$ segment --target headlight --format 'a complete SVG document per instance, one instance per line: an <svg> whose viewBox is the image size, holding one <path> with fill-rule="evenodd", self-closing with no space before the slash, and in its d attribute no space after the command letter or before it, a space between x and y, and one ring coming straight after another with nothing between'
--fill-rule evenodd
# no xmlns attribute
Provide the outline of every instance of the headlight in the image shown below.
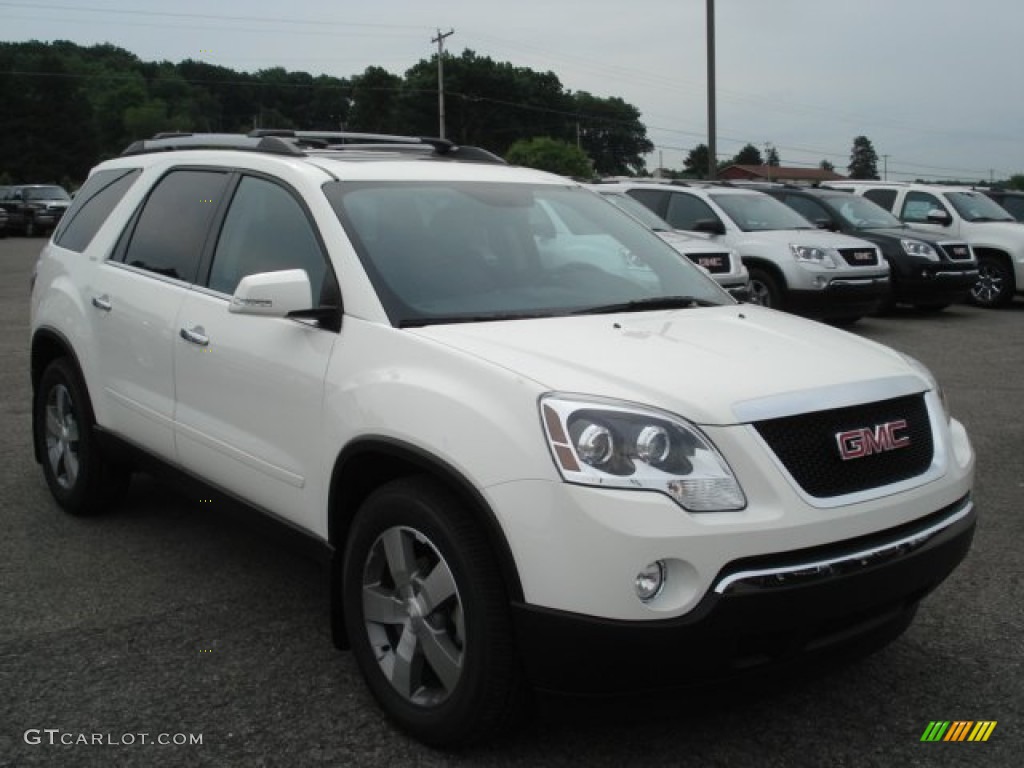
<svg viewBox="0 0 1024 768"><path fill-rule="evenodd" d="M922 257L932 261L939 261L939 256L932 246L922 241L910 239L901 239L900 243L906 254L912 256Z"/></svg>
<svg viewBox="0 0 1024 768"><path fill-rule="evenodd" d="M791 243L790 247L794 257L799 262L803 262L830 269L836 269L839 263L839 257L838 253L835 249L815 246L803 246Z"/></svg>
<svg viewBox="0 0 1024 768"><path fill-rule="evenodd" d="M745 496L727 463L707 438L696 427L668 414L629 403L556 394L541 397L540 405L542 421L551 452L561 475L568 482L592 486L662 492L691 512L740 510L746 506Z"/></svg>
<svg viewBox="0 0 1024 768"><path fill-rule="evenodd" d="M915 358L904 353L900 353L904 360L913 368L924 377L931 387L936 393L940 401L947 423L952 419L947 398L943 389L931 371L925 365Z"/></svg>

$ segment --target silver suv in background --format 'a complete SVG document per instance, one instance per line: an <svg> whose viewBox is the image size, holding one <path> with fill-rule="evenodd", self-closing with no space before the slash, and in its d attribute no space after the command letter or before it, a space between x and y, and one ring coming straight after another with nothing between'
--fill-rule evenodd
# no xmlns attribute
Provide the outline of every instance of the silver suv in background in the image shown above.
<svg viewBox="0 0 1024 768"><path fill-rule="evenodd" d="M705 269L720 286L739 300L748 300L750 296L749 273L736 250L709 243L703 239L673 228L667 222L634 198L618 190L595 184L593 189L614 205L634 217L647 226L682 255L697 265Z"/></svg>
<svg viewBox="0 0 1024 768"><path fill-rule="evenodd" d="M879 309L890 293L889 268L876 246L863 240L821 230L796 212L762 192L720 184L666 184L648 181L609 183L608 188L620 190L635 198L664 219L673 227L700 235L712 243L737 249L750 274L751 298L754 303L836 322L852 322Z"/></svg>
<svg viewBox="0 0 1024 768"><path fill-rule="evenodd" d="M999 307L1008 305L1016 294L1024 293L1024 227L1003 208L982 192L965 187L902 182L860 181L829 182L828 187L862 195L892 212L906 224L950 238L965 240L971 245L978 263L979 277L971 292L972 302L984 307Z"/></svg>

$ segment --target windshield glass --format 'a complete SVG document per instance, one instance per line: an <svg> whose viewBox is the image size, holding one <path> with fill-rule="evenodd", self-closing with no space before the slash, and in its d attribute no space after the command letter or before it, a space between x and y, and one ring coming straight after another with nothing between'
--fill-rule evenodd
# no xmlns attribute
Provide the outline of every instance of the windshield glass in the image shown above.
<svg viewBox="0 0 1024 768"><path fill-rule="evenodd" d="M742 231L756 231L802 229L810 229L814 228L805 218L781 202L765 194L757 192L742 194L710 194L711 199L718 204Z"/></svg>
<svg viewBox="0 0 1024 768"><path fill-rule="evenodd" d="M647 226L657 231L672 231L671 225L647 207L635 199L625 194L617 192L601 192L600 194L619 208L640 221Z"/></svg>
<svg viewBox="0 0 1024 768"><path fill-rule="evenodd" d="M71 199L67 192L62 188L58 186L47 186L43 187L31 187L23 189L23 198L26 200L69 200Z"/></svg>
<svg viewBox="0 0 1024 768"><path fill-rule="evenodd" d="M687 261L651 231L583 187L474 182L329 182L323 189L351 238L393 324L403 326L562 315L589 309L670 296L694 297L695 303L731 304L731 300L707 275Z"/></svg>
<svg viewBox="0 0 1024 768"><path fill-rule="evenodd" d="M946 192L944 195L955 208L962 218L968 221L978 222L991 221L1014 221L1013 217L1008 214L1005 210L984 194L971 191Z"/></svg>
<svg viewBox="0 0 1024 768"><path fill-rule="evenodd" d="M827 197L834 210L851 226L861 229L904 228L904 224L891 213L865 197L852 195L844 195L840 197Z"/></svg>

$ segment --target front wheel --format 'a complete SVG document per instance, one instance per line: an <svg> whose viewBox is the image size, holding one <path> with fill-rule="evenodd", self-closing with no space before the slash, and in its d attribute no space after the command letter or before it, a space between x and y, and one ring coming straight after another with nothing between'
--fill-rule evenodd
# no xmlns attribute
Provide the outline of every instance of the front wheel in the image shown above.
<svg viewBox="0 0 1024 768"><path fill-rule="evenodd" d="M127 468L112 464L102 454L93 432L94 422L86 388L73 365L66 358L57 358L46 367L36 391L33 406L33 436L42 461L45 480L53 496L63 509L72 515L91 515L106 511L118 502L127 488L130 476Z"/></svg>
<svg viewBox="0 0 1024 768"><path fill-rule="evenodd" d="M370 689L382 708L399 726L423 742L439 747L453 747L481 741L515 725L525 710L528 694L514 643L508 598L485 538L464 504L440 485L422 476L395 480L376 490L362 505L351 527L342 572L342 599L346 627L355 659Z"/></svg>
<svg viewBox="0 0 1024 768"><path fill-rule="evenodd" d="M1002 259L990 256L981 256L978 263L979 275L978 279L971 290L971 299L974 304L982 307L993 308L1005 306L1012 300L1015 288L1013 271L1007 263Z"/></svg>
<svg viewBox="0 0 1024 768"><path fill-rule="evenodd" d="M783 301L782 296L782 290L776 278L770 273L759 268L749 268L750 286L750 303L774 309L781 309Z"/></svg>

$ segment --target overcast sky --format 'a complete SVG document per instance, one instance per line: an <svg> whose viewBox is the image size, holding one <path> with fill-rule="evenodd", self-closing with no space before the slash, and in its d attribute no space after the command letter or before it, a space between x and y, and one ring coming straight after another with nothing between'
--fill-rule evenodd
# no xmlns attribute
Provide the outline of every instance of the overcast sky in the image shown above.
<svg viewBox="0 0 1024 768"><path fill-rule="evenodd" d="M1024 1L1012 0L715 0L718 98L718 152L724 160L745 144L775 145L783 165L815 166L824 158L844 172L855 135L869 136L890 178L1002 178L1024 171ZM348 78L375 64L399 75L437 50L431 41L438 29L455 33L446 40L447 51L457 54L466 48L499 61L557 74L565 88L622 98L639 108L656 150L647 165L679 168L688 149L707 140L705 0L290 0L249 0L244 3L216 3L209 0L0 0L0 41L67 39L83 45L106 42L125 48L145 60L198 59L248 72L273 66Z"/></svg>

